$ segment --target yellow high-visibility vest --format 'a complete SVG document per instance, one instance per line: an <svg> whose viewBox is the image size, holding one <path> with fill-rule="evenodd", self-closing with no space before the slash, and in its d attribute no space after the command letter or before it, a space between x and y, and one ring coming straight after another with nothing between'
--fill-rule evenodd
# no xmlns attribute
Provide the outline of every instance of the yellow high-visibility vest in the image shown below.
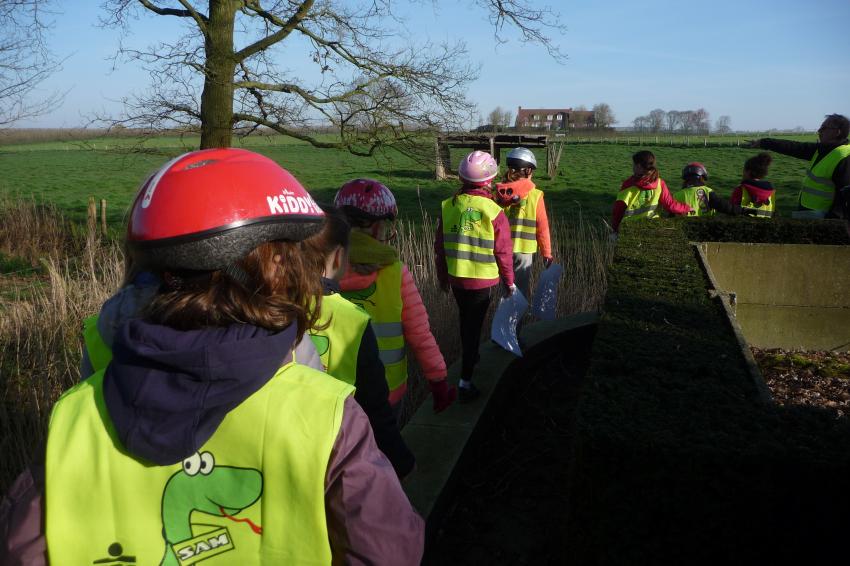
<svg viewBox="0 0 850 566"><path fill-rule="evenodd" d="M494 254L495 236L493 221L502 211L501 207L489 198L476 195L460 194L442 202L442 225L445 255L449 274L455 277L482 279L495 279L499 277L498 265Z"/></svg>
<svg viewBox="0 0 850 566"><path fill-rule="evenodd" d="M537 208L543 196L543 192L538 189L534 188L517 204L505 207L505 213L511 227L514 253L536 253L538 248L537 241Z"/></svg>
<svg viewBox="0 0 850 566"><path fill-rule="evenodd" d="M709 207L709 196L712 190L709 186L694 186L684 188L675 192L672 196L676 201L686 204L692 209L687 216L711 216L715 215L715 211Z"/></svg>
<svg viewBox="0 0 850 566"><path fill-rule="evenodd" d="M839 162L850 155L850 143L835 148L821 160L815 163L819 156L818 150L813 156L806 174L800 194L800 205L810 210L827 212L833 202L836 190L843 187L835 187L832 176Z"/></svg>
<svg viewBox="0 0 850 566"><path fill-rule="evenodd" d="M401 294L401 287L403 264L397 261L380 269L374 283L364 289L342 291L341 296L359 306L369 315L378 345L380 358L384 365L387 383L391 393L407 382L407 361L402 322L402 314L403 304Z"/></svg>
<svg viewBox="0 0 850 566"><path fill-rule="evenodd" d="M106 345L101 336L97 327L97 323L99 319L99 315L93 315L84 319L83 324L83 336L87 354L92 367L95 372L106 368L111 361L112 357L111 349ZM82 379L88 376L81 376Z"/></svg>
<svg viewBox="0 0 850 566"><path fill-rule="evenodd" d="M741 204L744 214L755 217L768 219L773 216L775 208L775 194L764 204L755 204L752 200L748 191L742 188Z"/></svg>
<svg viewBox="0 0 850 566"><path fill-rule="evenodd" d="M322 297L320 317L316 326L325 328L321 330L311 329L309 333L327 373L344 382L354 385L356 378L358 355L363 334L370 322L369 315L339 294L335 293Z"/></svg>
<svg viewBox="0 0 850 566"><path fill-rule="evenodd" d="M196 453L175 464L162 466L139 460L123 449L110 419L103 395L104 369L97 372L64 394L53 408L49 424L46 458L46 541L51 564L94 564L133 559L136 564L188 565L193 564L331 564L324 500L325 476L331 451L340 429L345 399L352 394L353 387L307 366L288 363L262 387L225 416L215 433Z"/></svg>
<svg viewBox="0 0 850 566"><path fill-rule="evenodd" d="M616 199L623 201L626 205L626 209L623 220L634 219L647 219L658 218L660 214L658 210L661 192L661 179L659 178L654 189L643 189L633 186L620 190Z"/></svg>

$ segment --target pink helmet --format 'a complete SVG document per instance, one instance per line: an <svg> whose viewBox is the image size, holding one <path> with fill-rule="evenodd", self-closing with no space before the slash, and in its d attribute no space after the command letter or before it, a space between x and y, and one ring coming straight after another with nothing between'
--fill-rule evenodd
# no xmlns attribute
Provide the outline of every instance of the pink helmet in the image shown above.
<svg viewBox="0 0 850 566"><path fill-rule="evenodd" d="M468 182L485 184L492 180L498 173L498 165L494 158L487 152L476 150L468 155L461 161L458 169L459 175L462 179Z"/></svg>
<svg viewBox="0 0 850 566"><path fill-rule="evenodd" d="M358 216L371 220L393 220L399 213L394 195L388 188L377 180L360 178L346 182L338 191L334 199L334 205L341 209L347 214Z"/></svg>

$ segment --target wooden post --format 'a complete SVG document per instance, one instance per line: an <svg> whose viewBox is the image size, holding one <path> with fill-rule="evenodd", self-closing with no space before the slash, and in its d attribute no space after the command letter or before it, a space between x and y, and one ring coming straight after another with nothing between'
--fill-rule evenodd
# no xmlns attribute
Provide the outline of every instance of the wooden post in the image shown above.
<svg viewBox="0 0 850 566"><path fill-rule="evenodd" d="M88 238L93 239L96 233L97 225L97 218L96 201L94 196L90 196L88 200L87 219Z"/></svg>
<svg viewBox="0 0 850 566"><path fill-rule="evenodd" d="M106 237L107 235L107 216L106 212L107 204L107 199L100 199L100 209L101 231L103 236Z"/></svg>
<svg viewBox="0 0 850 566"><path fill-rule="evenodd" d="M490 150L489 150L491 157L492 155L495 159L496 154L495 149L495 138L490 136L489 140ZM498 158L497 161L498 163Z"/></svg>
<svg viewBox="0 0 850 566"><path fill-rule="evenodd" d="M450 169L449 166L450 155L448 145L444 143L443 144L438 136L435 140L435 178L438 180L443 180L447 178L447 175Z"/></svg>

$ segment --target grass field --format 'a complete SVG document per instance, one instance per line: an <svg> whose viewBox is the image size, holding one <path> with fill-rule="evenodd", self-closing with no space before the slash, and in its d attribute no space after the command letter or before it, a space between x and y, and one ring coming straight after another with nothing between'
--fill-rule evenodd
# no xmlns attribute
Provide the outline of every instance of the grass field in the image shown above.
<svg viewBox="0 0 850 566"><path fill-rule="evenodd" d="M0 146L0 193L27 196L52 203L75 220L84 219L89 195L108 200L108 221L117 228L121 224L138 184L153 170L173 156L196 147L197 138L162 137L147 141L144 152L128 152L133 140L121 138L101 138L84 141L48 142ZM643 148L656 152L660 171L672 190L678 187L681 168L689 161L703 161L711 175L710 185L723 196L729 195L740 179L743 162L758 151L731 147L648 145L626 144L630 138L621 136L618 143L568 143L565 147L559 170L552 179L540 174L534 180L546 193L546 201L557 214L568 217L578 207L589 217L607 217L620 182L631 173L631 154ZM457 187L457 180L435 181L432 169L400 154L390 153L372 158L360 158L343 151L316 149L304 143L277 137L250 137L239 142L244 146L269 156L293 172L319 201L329 201L342 183L357 176L373 177L385 182L397 194L402 216L414 219L421 217L420 207L433 216L438 212L440 201L454 193ZM804 161L776 154L769 178L778 189L778 206L781 215L788 216L795 206L806 165ZM451 163L457 163L466 151L453 149ZM545 152L537 151L538 163L545 164ZM812 135L784 137L814 140Z"/></svg>

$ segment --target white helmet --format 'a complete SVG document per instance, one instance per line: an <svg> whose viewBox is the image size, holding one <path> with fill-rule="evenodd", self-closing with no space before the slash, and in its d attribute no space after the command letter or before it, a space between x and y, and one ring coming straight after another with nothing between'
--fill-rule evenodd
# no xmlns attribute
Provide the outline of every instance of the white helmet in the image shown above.
<svg viewBox="0 0 850 566"><path fill-rule="evenodd" d="M507 164L509 168L517 170L528 168L537 169L537 161L532 151L523 147L515 147L507 154Z"/></svg>

